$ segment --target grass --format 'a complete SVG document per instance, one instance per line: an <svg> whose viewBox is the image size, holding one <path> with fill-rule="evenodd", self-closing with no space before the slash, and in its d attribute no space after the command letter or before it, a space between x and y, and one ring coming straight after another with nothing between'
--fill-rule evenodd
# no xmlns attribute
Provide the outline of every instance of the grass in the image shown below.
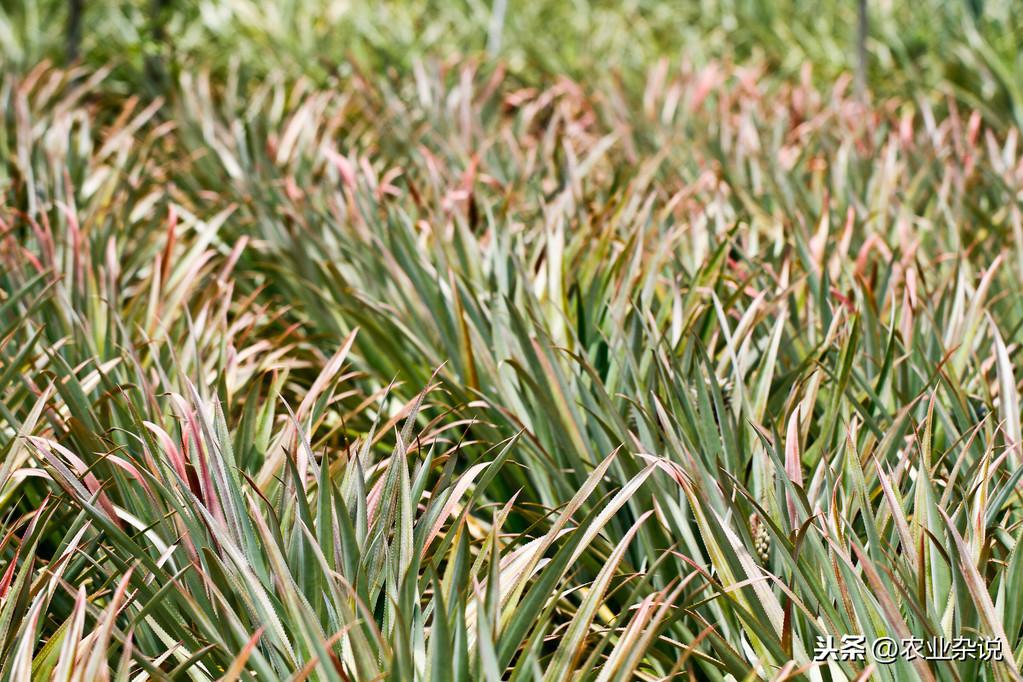
<svg viewBox="0 0 1023 682"><path fill-rule="evenodd" d="M678 10L686 28L674 33L668 5L512 5L499 22L490 7L389 4L378 15L335 3L236 2L179 4L168 12L168 45L148 41L150 17L136 4L87 5L82 62L59 67L61 4L30 1L0 10L0 47L6 57L0 97L0 679L578 680L745 679L1018 680L1023 659L1022 448L1019 372L1023 255L1016 7L990 2L976 18L965 4L927 13L900 3L872 6L870 91L861 99L852 89L851 36L821 25L855 13L855 3L827 4L810 19L787 4L710 3ZM1003 661L812 661L820 636L990 638L1002 644ZM563 21L567 39L541 28Z"/></svg>

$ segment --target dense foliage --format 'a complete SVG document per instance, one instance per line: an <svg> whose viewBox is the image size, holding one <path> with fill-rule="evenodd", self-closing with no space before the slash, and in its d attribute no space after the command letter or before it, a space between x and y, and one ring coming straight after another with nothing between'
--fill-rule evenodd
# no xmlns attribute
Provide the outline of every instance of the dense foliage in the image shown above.
<svg viewBox="0 0 1023 682"><path fill-rule="evenodd" d="M388 3L373 9L336 2L84 3L82 59L64 67L66 4L23 0L0 12L0 542L0 680L578 680L743 679L1018 680L1023 651L1023 432L1020 405L1023 252L1020 9L1011 3L872 3L867 91L853 88L855 3L687 3ZM1004 661L812 661L819 636L986 638L1001 643Z"/></svg>

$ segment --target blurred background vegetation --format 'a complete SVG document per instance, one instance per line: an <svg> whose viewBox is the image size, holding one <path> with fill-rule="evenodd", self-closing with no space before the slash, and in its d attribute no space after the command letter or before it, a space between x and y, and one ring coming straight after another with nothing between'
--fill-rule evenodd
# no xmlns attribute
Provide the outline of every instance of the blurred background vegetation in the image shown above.
<svg viewBox="0 0 1023 682"><path fill-rule="evenodd" d="M160 85L146 65L158 60L173 70L200 63L226 74L234 61L254 75L280 69L323 82L357 68L399 75L419 59L495 55L512 76L533 85L562 74L595 82L611 79L640 84L649 66L660 59L701 65L713 61L759 64L783 77L794 77L809 64L816 82L827 82L857 69L857 0L817 2L730 0L591 2L529 2L476 0L392 2L270 0L11 0L0 6L0 52L8 65L23 69L47 58L58 63L78 54L92 64L118 64L124 86L149 89ZM886 0L865 3L869 26L865 42L869 88L878 95L911 91L955 96L998 120L1020 122L1023 6L1011 0ZM80 8L81 47L72 45L76 9Z"/></svg>

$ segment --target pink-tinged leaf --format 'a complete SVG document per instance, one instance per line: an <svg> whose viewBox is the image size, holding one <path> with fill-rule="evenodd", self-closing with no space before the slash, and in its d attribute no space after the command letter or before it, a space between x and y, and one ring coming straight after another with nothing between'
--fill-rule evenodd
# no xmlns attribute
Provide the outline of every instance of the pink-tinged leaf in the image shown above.
<svg viewBox="0 0 1023 682"><path fill-rule="evenodd" d="M802 468L799 441L799 424L800 406L798 403L796 408L789 417L787 428L785 447L785 471L790 481L795 485L803 488ZM786 496L788 513L792 527L797 527L796 502L789 492Z"/></svg>
<svg viewBox="0 0 1023 682"><path fill-rule="evenodd" d="M14 551L14 555L11 560L0 581L0 599L6 598L12 582L14 574L23 544L19 543ZM12 528L4 539L0 544L0 548L3 548L14 534L14 529ZM41 512L41 507L37 514Z"/></svg>
<svg viewBox="0 0 1023 682"><path fill-rule="evenodd" d="M910 565L916 566L918 562L918 557L909 524L904 511L904 505L897 495L888 476L884 471L879 463L875 460L875 465L879 480L881 484L884 496L890 508L901 543Z"/></svg>
<svg viewBox="0 0 1023 682"><path fill-rule="evenodd" d="M1018 391L1011 358L995 322L992 318L988 316L995 348L999 394L999 412L1003 421L1010 459L1013 468L1018 468L1023 462L1021 454L1021 440L1023 440L1023 430L1020 418L1020 399Z"/></svg>
<svg viewBox="0 0 1023 682"><path fill-rule="evenodd" d="M188 478L184 455L167 432L160 426L152 422L144 421L143 424L155 435L162 446L170 461L171 465L175 472L187 486ZM195 494L199 491L191 491Z"/></svg>
<svg viewBox="0 0 1023 682"><path fill-rule="evenodd" d="M202 430L193 407L189 406L183 397L177 394L171 394L171 398L178 408L179 414L185 418L186 426L183 430L183 442L190 443L195 450L195 459L198 463L200 493L198 497L214 517L221 523L226 523L213 483L208 457L203 440Z"/></svg>
<svg viewBox="0 0 1023 682"><path fill-rule="evenodd" d="M154 495L148 483L136 466L132 463L118 456L112 455L108 455L105 459L124 471L141 485L146 491L149 496L153 499Z"/></svg>
<svg viewBox="0 0 1023 682"><path fill-rule="evenodd" d="M423 545L424 556L432 541L439 532L455 507L466 491L474 482L476 478L490 463L483 462L470 467L459 479L447 500L445 502L440 514L429 532Z"/></svg>
<svg viewBox="0 0 1023 682"><path fill-rule="evenodd" d="M894 630L894 634L903 639L911 637L911 633L902 615L899 607L893 600L880 575L866 554L860 549L859 545L854 543L852 547L857 557L862 571L890 627ZM921 658L914 658L912 663L921 679L929 682L933 682L934 678L929 668ZM849 557L843 554L841 558L846 562L850 569L853 568Z"/></svg>
<svg viewBox="0 0 1023 682"><path fill-rule="evenodd" d="M356 170L355 165L344 156L336 151L325 147L323 150L324 155L333 163L339 172L343 181L348 188L353 189L356 187Z"/></svg>
<svg viewBox="0 0 1023 682"><path fill-rule="evenodd" d="M41 453L50 465L54 467L79 498L79 502L85 502L95 496L99 505L107 515L111 522L123 530L123 525L117 515L113 505L107 495L103 492L100 482L79 457L56 442L37 437L28 437L29 442ZM74 471L67 468L54 452L59 453L73 467Z"/></svg>
<svg viewBox="0 0 1023 682"><path fill-rule="evenodd" d="M245 665L264 631L264 627L260 626L254 633L232 662L221 679L221 681L233 682L239 678L241 674L245 669Z"/></svg>
<svg viewBox="0 0 1023 682"><path fill-rule="evenodd" d="M991 598L984 580L974 563L970 560L971 554L970 549L956 529L954 524L942 508L937 509L945 522L947 531L956 546L962 576L973 599L981 620L988 630L988 634L993 635L1001 642L1002 650L1009 655L1000 670L1007 674L1007 678L1017 681L1023 680L1012 656L1013 649Z"/></svg>
<svg viewBox="0 0 1023 682"><path fill-rule="evenodd" d="M382 495L386 477L380 476L375 483L366 497L367 519L370 526L374 524L376 519Z"/></svg>

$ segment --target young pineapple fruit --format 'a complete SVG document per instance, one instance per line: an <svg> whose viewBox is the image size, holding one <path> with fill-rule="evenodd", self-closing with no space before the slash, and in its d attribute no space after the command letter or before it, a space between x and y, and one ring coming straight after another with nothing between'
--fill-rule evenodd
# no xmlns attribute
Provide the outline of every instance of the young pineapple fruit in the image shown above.
<svg viewBox="0 0 1023 682"><path fill-rule="evenodd" d="M756 512L749 515L750 532L754 542L754 548L762 563L767 564L770 558L771 540L765 524L762 521Z"/></svg>

